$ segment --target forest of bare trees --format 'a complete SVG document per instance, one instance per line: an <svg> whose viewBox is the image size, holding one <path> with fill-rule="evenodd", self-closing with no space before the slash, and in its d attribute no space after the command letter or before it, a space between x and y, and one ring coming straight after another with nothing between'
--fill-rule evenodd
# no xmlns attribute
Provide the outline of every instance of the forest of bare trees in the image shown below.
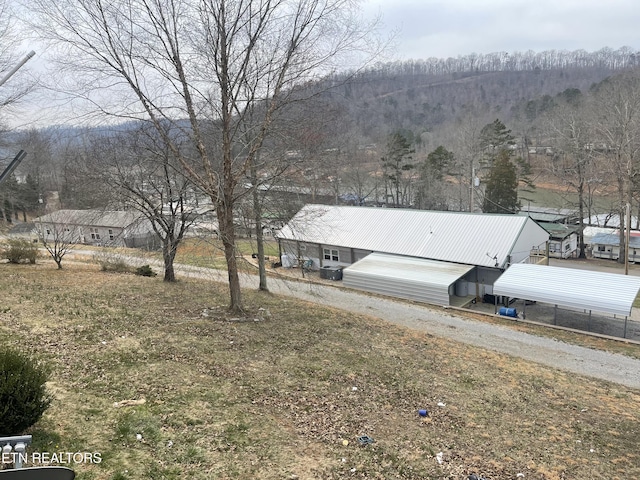
<svg viewBox="0 0 640 480"><path fill-rule="evenodd" d="M193 215L184 202L195 190L208 197L216 211L229 271L231 309L242 309L236 263L235 240L240 221L260 238L264 216L284 221L307 201L478 212L516 213L524 200L517 196L541 183L554 185L567 199L563 207L577 209L581 220L597 213L621 214L628 203L639 211L640 111L639 54L629 47L586 51L501 52L378 64L345 73L328 73L353 44L365 51L367 27L360 28L343 0L324 1L332 9L316 10L317 3L300 0L299 9L286 10L274 25L274 6L250 10L251 0L232 2L234 9L221 8L227 4L204 0L199 11L190 0L182 0L183 10L162 2L120 0L103 9L100 2L86 2L80 11L71 3L37 0L34 28L53 44L65 49L59 64L81 73L74 82L57 84L97 107L90 116L105 119L101 127L17 131L3 137L30 149L30 161L21 168L21 182L13 181L0 193L10 220L18 210L42 213L48 204L68 208L96 208L114 204L113 190L119 191L120 205L147 210L165 242L165 259L170 263ZM336 15L343 15L345 31L320 53L313 42L325 34ZM146 17L124 29L127 13L135 5ZM143 130L154 148L134 140ZM167 206L173 214L165 225ZM580 255L586 254L581 236ZM150 27L141 35L142 22ZM150 184L156 195L147 195Z"/></svg>

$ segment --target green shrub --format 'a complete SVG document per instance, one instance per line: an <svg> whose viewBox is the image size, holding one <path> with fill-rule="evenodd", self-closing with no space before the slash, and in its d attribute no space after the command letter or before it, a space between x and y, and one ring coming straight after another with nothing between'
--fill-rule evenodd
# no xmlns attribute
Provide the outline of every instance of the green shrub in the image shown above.
<svg viewBox="0 0 640 480"><path fill-rule="evenodd" d="M46 385L49 375L49 369L22 353L12 350L2 349L0 353L0 436L8 436L19 435L38 421L50 404L51 399L46 390Z"/></svg>
<svg viewBox="0 0 640 480"><path fill-rule="evenodd" d="M136 269L136 275L138 275L150 277L154 277L157 275L152 269L149 265L144 265Z"/></svg>
<svg viewBox="0 0 640 480"><path fill-rule="evenodd" d="M6 246L2 250L2 258L6 259L11 263L17 264L27 262L32 264L36 264L36 259L38 255L38 251L37 244L25 239L9 239Z"/></svg>

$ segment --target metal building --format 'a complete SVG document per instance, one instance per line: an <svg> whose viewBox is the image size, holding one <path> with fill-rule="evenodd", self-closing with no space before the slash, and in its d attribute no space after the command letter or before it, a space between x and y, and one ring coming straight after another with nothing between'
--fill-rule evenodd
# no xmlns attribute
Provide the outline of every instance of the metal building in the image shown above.
<svg viewBox="0 0 640 480"><path fill-rule="evenodd" d="M508 215L342 206L306 205L275 235L279 242L283 265L292 265L301 262L311 264L317 269L328 267L344 267L344 284L355 288L433 303L449 305L454 297L481 296L492 293L493 283L510 264L528 262L532 251L544 251L549 234L533 220L527 216Z"/></svg>

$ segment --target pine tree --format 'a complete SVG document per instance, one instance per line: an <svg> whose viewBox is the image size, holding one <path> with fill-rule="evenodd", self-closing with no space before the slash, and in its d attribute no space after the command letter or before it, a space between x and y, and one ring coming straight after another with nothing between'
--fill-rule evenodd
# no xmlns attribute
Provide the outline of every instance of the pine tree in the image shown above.
<svg viewBox="0 0 640 480"><path fill-rule="evenodd" d="M382 159L382 164L386 190L389 181L391 184L391 196L395 205L399 206L404 204L406 199L406 189L403 189L404 177L405 172L414 169L415 165L410 162L414 152L408 139L403 135L399 133L395 133L389 137L386 148L386 155Z"/></svg>
<svg viewBox="0 0 640 480"><path fill-rule="evenodd" d="M503 150L498 155L489 174L487 181L483 206L484 213L516 213L521 207L518 197L518 181L517 168L512 162L507 151Z"/></svg>
<svg viewBox="0 0 640 480"><path fill-rule="evenodd" d="M509 129L498 119L497 119L483 127L480 133L480 146L484 154L484 160L490 167L502 151L512 152L511 147L515 144L514 137Z"/></svg>

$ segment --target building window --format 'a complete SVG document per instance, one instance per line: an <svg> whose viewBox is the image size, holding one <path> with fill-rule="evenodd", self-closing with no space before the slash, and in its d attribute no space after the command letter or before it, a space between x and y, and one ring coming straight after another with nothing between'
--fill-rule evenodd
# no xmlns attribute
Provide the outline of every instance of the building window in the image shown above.
<svg viewBox="0 0 640 480"><path fill-rule="evenodd" d="M605 246L603 245L598 245L598 251L601 252L605 252Z"/></svg>
<svg viewBox="0 0 640 480"><path fill-rule="evenodd" d="M51 235L51 231L48 227L46 230L46 233L47 235Z"/></svg>
<svg viewBox="0 0 640 480"><path fill-rule="evenodd" d="M565 246L565 251L568 251L570 249L570 245L568 242Z"/></svg>
<svg viewBox="0 0 640 480"><path fill-rule="evenodd" d="M100 239L100 235L97 228L90 228L90 231L91 239L95 240L99 240Z"/></svg>
<svg viewBox="0 0 640 480"><path fill-rule="evenodd" d="M109 229L108 231L109 235L109 239L112 240L114 240L114 233L112 229Z"/></svg>
<svg viewBox="0 0 640 480"><path fill-rule="evenodd" d="M323 249L323 252L324 260L329 260L339 262L339 251L336 249Z"/></svg>

